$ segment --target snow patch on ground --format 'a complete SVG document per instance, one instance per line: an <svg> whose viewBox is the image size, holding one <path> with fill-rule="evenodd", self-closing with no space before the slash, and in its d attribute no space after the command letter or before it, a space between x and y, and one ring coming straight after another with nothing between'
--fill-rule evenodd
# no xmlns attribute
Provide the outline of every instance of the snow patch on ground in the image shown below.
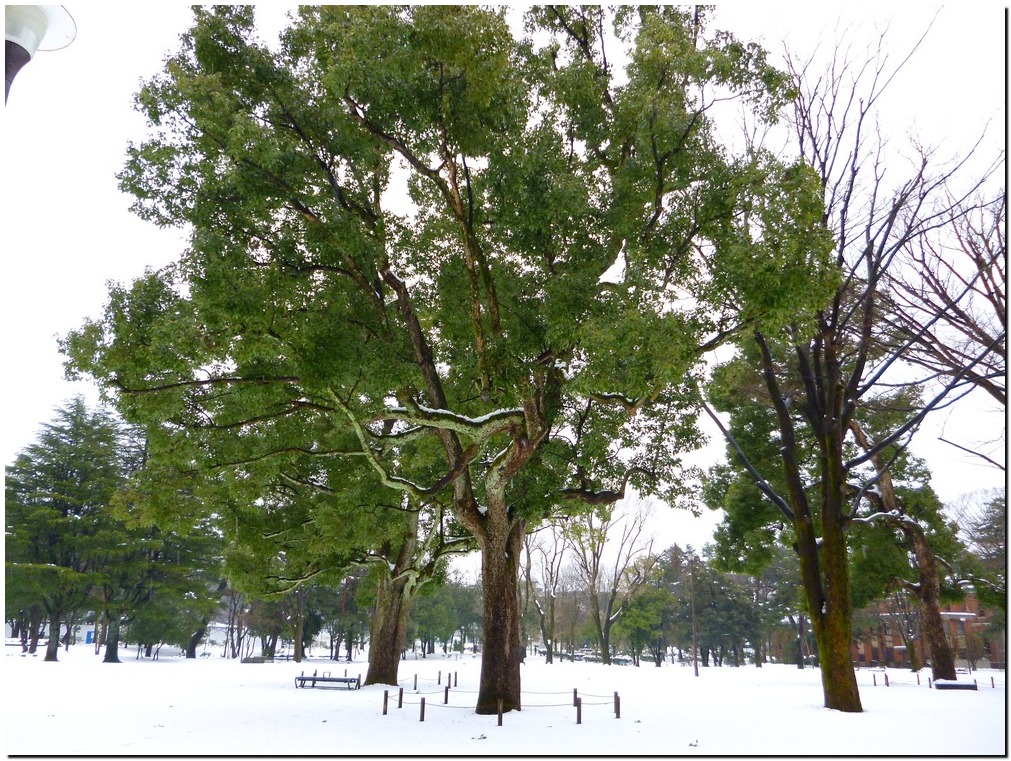
<svg viewBox="0 0 1011 761"><path fill-rule="evenodd" d="M368 663L311 658L303 662L245 664L215 656L189 660L163 654L158 661L135 659L134 649L123 649L121 664L104 664L89 645L60 651L58 664L8 651L5 659L6 753L16 755L319 755L597 755L1006 755L1006 673L982 670L958 679L977 679L978 691L939 691L928 687L928 674L889 668L887 688L879 672L857 671L864 713L846 714L823 708L819 670L788 665L701 668L697 679L689 666L610 666L576 661L546 665L540 657L529 657L522 668L524 709L506 714L500 727L495 716L477 716L473 710L480 671L480 656L437 656L402 661L399 674L406 704L398 710L396 687L374 685L360 689L295 689L294 676L315 671L364 677ZM573 689L582 697L581 724L576 724ZM614 717L614 692L619 692L621 718ZM388 715L382 715L384 689L390 692ZM420 722L420 697L426 697L426 721ZM444 706L445 686L451 678L450 701Z"/></svg>

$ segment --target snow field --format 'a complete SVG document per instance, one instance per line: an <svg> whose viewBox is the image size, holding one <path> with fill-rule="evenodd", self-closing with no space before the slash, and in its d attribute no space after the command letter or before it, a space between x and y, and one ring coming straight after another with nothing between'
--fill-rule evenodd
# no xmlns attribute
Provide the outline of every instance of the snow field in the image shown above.
<svg viewBox="0 0 1011 761"><path fill-rule="evenodd" d="M294 676L315 671L364 676L368 664L361 658L350 663L311 658L301 663L244 664L216 656L190 660L164 655L158 661L136 660L132 649L123 649L121 664L103 664L91 646L74 646L54 664L8 651L5 658L6 753L54 755L466 755L543 756L566 755L1006 755L1006 679L1003 671L978 671L958 678L978 680L978 691L938 691L927 686L927 674L896 670L857 671L864 713L848 714L823 709L819 670L785 665L702 668L697 679L689 666L617 666L572 662L545 665L541 658L529 658L523 667L523 711L505 713L501 727L496 716L477 716L473 711L480 670L479 656L433 656L402 661L399 673L405 704L397 709L397 688L378 684L362 688L295 689ZM579 725L572 704L573 688L584 698ZM620 696L620 718L615 718L613 692ZM421 696L426 699L425 721L419 721ZM388 714L382 715L384 690L389 693ZM452 678L448 705L443 705L446 683Z"/></svg>

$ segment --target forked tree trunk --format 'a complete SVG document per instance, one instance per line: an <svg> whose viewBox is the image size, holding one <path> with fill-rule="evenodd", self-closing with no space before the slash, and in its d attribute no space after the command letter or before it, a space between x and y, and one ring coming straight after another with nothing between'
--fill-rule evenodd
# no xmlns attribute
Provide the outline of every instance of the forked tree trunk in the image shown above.
<svg viewBox="0 0 1011 761"><path fill-rule="evenodd" d="M369 664L365 684L397 684L399 663L407 628L408 615L413 594L413 589L406 575L392 581L384 576L378 584L375 611L372 618L370 635Z"/></svg>
<svg viewBox="0 0 1011 761"><path fill-rule="evenodd" d="M500 700L503 712L521 708L520 683L521 646L520 640L518 587L524 525L522 521L516 521L505 530L490 532L481 537L483 608L484 612L481 674L476 712L485 715L498 713Z"/></svg>

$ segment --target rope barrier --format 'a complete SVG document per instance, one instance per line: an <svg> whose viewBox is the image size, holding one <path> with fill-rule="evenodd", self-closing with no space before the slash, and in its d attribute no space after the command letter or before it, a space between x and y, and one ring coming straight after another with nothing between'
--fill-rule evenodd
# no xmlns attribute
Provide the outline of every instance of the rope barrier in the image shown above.
<svg viewBox="0 0 1011 761"><path fill-rule="evenodd" d="M572 690L572 702L543 704L529 703L522 702L522 694L537 695L568 695L568 692L550 692L532 691L528 693L521 693L521 704L516 709L563 708L575 707L576 711L576 724L582 724L582 706L613 706L615 719L620 719L620 696L616 690L612 696L587 694L585 697L601 699L584 703L584 697L578 695L578 688ZM478 694L474 691L451 689L448 679L444 690L425 692L414 691L413 695L420 696L420 701L403 700L403 688L399 688L397 699L397 709L401 708L405 705L415 705L420 706L419 722L424 722L426 709L429 704L423 695L444 694L443 704L433 703L436 707L461 709L470 711L474 710L474 705L449 705L450 693ZM388 690L383 693L383 715L387 715L389 706L389 694ZM502 726L503 718L502 701L499 700L498 725Z"/></svg>

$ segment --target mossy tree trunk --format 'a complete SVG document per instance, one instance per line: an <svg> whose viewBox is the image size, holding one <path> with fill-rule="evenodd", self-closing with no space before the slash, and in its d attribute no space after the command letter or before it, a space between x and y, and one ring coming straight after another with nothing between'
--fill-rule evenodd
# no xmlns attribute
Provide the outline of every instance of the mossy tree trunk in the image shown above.
<svg viewBox="0 0 1011 761"><path fill-rule="evenodd" d="M521 709L520 664L522 660L519 619L519 595L518 584L524 526L524 521L516 521L495 531L488 531L481 539L483 610L484 615L481 675L476 710L477 714L496 714L501 700L503 712Z"/></svg>

